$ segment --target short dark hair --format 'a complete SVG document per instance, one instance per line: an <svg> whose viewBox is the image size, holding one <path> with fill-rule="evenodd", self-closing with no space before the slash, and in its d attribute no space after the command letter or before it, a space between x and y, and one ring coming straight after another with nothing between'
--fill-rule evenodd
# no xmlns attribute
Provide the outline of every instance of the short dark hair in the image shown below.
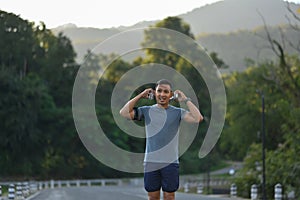
<svg viewBox="0 0 300 200"><path fill-rule="evenodd" d="M165 79L160 79L162 80L157 81L155 89L158 85L160 85L165 84L170 86L170 87L172 91L172 84L169 80Z"/></svg>

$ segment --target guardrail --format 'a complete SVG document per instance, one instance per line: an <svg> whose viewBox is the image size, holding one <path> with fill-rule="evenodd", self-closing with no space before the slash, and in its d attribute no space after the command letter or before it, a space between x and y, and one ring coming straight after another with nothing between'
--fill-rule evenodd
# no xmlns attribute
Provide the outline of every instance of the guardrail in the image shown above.
<svg viewBox="0 0 300 200"><path fill-rule="evenodd" d="M14 181L0 182L0 200L9 199L9 200L22 199L26 198L34 194L40 190L47 189L59 188L64 187L70 187L93 186L109 186L113 185L120 186L124 184L129 185L136 185L140 184L140 183L139 179L88 179L84 180L61 180L39 181L32 181L20 182ZM2 186L6 186L7 188L7 194L5 197L2 193Z"/></svg>
<svg viewBox="0 0 300 200"><path fill-rule="evenodd" d="M0 186L4 186L8 187L8 194L11 198L9 199L14 199L18 197L26 197L31 195L42 189L68 187L94 186L100 186L117 185L115 186L128 185L143 186L143 178L133 178L129 179L91 179L69 180L58 180L38 181L34 181L20 182L14 181L0 182ZM182 176L180 182L187 187L187 182L189 188L193 187L197 187L198 193L202 193L203 187L207 184L207 180L201 178L197 178L194 176ZM211 186L230 185L230 180L226 179L216 179L212 178L209 182L210 187ZM1 194L0 197L1 200Z"/></svg>
<svg viewBox="0 0 300 200"><path fill-rule="evenodd" d="M130 185L139 186L143 185L143 178L133 178L131 179L96 179L74 180L57 180L43 181L15 182L11 181L7 182L0 182L0 200L10 200L25 199L38 192L39 190L66 187L96 186L109 186L116 185L114 186ZM198 179L185 177L184 179L181 179L181 186L184 192L190 192L193 187L198 194L202 194L204 188L208 182L204 179ZM218 186L223 185L229 186L229 196L233 197L237 197L237 192L238 188L234 183L230 184L231 181L227 179L210 179L209 182L210 186ZM274 200L283 200L283 192L281 184L277 184L274 188ZM256 185L251 185L251 199L258 199ZM3 186L8 187L8 193L5 197L3 194ZM289 194L287 199L294 199L294 194Z"/></svg>

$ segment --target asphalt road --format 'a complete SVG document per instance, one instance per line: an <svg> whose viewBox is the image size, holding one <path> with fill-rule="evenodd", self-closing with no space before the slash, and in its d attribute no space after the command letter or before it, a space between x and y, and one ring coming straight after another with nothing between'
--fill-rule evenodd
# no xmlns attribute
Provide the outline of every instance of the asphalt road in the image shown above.
<svg viewBox="0 0 300 200"><path fill-rule="evenodd" d="M63 188L47 189L41 191L37 194L27 200L147 200L147 194L143 188L126 186L125 187L109 186L101 187L95 186L90 187L77 187ZM176 192L176 200L200 200L198 199L205 200L228 200L229 198L205 196L206 195L188 194Z"/></svg>

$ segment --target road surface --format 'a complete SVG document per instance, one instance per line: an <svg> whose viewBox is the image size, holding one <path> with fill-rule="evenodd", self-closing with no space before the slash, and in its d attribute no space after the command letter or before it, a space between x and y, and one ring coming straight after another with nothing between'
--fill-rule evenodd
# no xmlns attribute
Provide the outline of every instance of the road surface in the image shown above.
<svg viewBox="0 0 300 200"><path fill-rule="evenodd" d="M85 186L83 187L71 187L67 188L67 187L51 189L46 189L41 191L37 194L32 197L26 199L31 200L147 200L147 194L143 188L139 187L135 187L127 186L123 187L113 186L106 186L102 187L96 186L89 187ZM198 199L205 200L227 200L230 198L220 197L214 197L202 195L194 194L188 194L176 192L176 200L200 200Z"/></svg>

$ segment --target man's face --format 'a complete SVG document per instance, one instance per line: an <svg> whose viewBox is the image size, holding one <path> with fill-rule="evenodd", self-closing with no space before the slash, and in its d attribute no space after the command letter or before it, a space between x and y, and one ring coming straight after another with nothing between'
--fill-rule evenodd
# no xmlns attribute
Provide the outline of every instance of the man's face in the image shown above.
<svg viewBox="0 0 300 200"><path fill-rule="evenodd" d="M155 92L156 100L157 104L159 104L163 106L168 106L169 102L169 100L172 96L172 93L170 85L166 84L161 84L157 86Z"/></svg>

